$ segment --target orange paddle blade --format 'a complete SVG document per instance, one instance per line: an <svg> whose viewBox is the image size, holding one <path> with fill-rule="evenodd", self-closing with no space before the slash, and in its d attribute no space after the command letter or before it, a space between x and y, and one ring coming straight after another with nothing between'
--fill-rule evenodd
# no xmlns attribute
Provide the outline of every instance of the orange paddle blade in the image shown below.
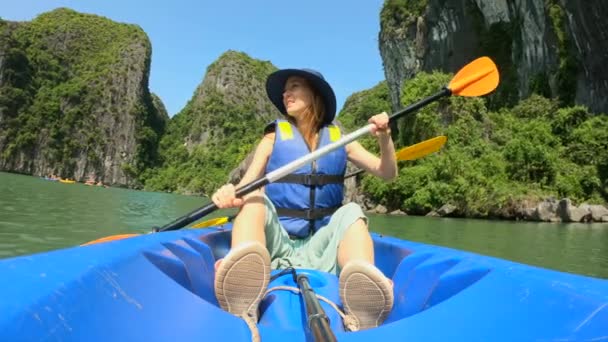
<svg viewBox="0 0 608 342"><path fill-rule="evenodd" d="M435 152L442 148L447 140L447 136L437 136L439 137L432 138L408 147L402 149L396 153L396 159L399 161L409 160L413 160L418 159L427 155Z"/></svg>
<svg viewBox="0 0 608 342"><path fill-rule="evenodd" d="M105 237L88 242L81 245L82 246L90 245L94 244L107 242L119 240L128 238L136 236L138 236L141 234L121 234L117 235L114 235Z"/></svg>
<svg viewBox="0 0 608 342"><path fill-rule="evenodd" d="M495 90L499 83L499 73L495 64L489 57L480 57L462 68L454 77L448 86L453 95L463 96L468 97L485 95Z"/></svg>

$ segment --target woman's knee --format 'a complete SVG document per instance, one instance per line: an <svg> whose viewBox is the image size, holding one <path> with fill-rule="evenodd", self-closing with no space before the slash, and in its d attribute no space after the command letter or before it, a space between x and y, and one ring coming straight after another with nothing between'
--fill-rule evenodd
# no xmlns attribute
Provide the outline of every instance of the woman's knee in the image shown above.
<svg viewBox="0 0 608 342"><path fill-rule="evenodd" d="M345 204L338 209L338 210L351 211L359 211L363 212L363 211L360 205L354 202L350 202L346 204Z"/></svg>
<svg viewBox="0 0 608 342"><path fill-rule="evenodd" d="M356 203L352 202L344 205L339 208L333 215L333 216L350 218L351 217L357 217L362 218L366 223L367 219L360 205Z"/></svg>
<svg viewBox="0 0 608 342"><path fill-rule="evenodd" d="M347 233L351 233L351 234L355 233L360 234L369 234L368 227L366 220L362 218L359 218L351 224L347 229Z"/></svg>

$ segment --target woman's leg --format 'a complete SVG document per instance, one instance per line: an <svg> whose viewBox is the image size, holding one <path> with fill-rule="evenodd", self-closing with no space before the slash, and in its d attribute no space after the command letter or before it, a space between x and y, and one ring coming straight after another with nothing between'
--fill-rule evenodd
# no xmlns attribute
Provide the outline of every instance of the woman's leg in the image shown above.
<svg viewBox="0 0 608 342"><path fill-rule="evenodd" d="M345 324L348 330L358 330L372 328L381 325L391 311L394 302L392 282L374 266L374 252L373 243L365 220L359 219L349 227L340 243L338 253L338 262L341 269L340 280L340 294L346 311L351 317L350 323Z"/></svg>
<svg viewBox="0 0 608 342"><path fill-rule="evenodd" d="M273 269L279 269L288 266L293 266L290 262L290 257L294 254L293 243L279 221L276 209L270 200L263 193L258 196L252 197L247 200L235 218L232 231L232 235L231 250L247 242L255 241L266 247L270 255L273 262ZM215 264L215 269L217 270L223 259L218 259Z"/></svg>
<svg viewBox="0 0 608 342"><path fill-rule="evenodd" d="M350 203L343 206L334 213L325 227L321 228L306 244L296 251L292 258L300 263L306 268L312 268L331 273L339 276L339 291L345 311L349 317L344 323L348 330L357 330L366 329L378 326L385 320L393 306L393 293L391 281L374 265L374 248L372 239L368 230L367 219L360 206L354 203Z"/></svg>
<svg viewBox="0 0 608 342"><path fill-rule="evenodd" d="M328 225L315 234L311 240L309 255L319 255L319 251L324 250L323 255L331 259L333 250L333 260L326 260L319 265L325 270L334 271L339 274L339 291L342 302L349 319L344 322L347 330L358 330L372 328L382 324L390 312L394 301L392 283L374 264L374 245L367 224L367 219L360 207L354 203L350 203L339 209L332 217ZM334 267L327 267L333 263Z"/></svg>
<svg viewBox="0 0 608 342"><path fill-rule="evenodd" d="M258 241L262 246L266 246L266 239L264 229L264 225L266 213L266 209L264 203L263 195L253 195L247 199L237 214L233 222L233 226L231 234L231 250L245 242L252 241ZM218 259L215 263L215 270L217 270L223 259Z"/></svg>
<svg viewBox="0 0 608 342"><path fill-rule="evenodd" d="M267 287L270 279L271 259L275 264L293 252L293 248L289 238L280 223L274 207L269 199L261 193L247 198L235 220L232 233L232 247L227 256L216 263L215 292L219 303L222 308L238 316L248 316L257 321L257 312L258 306Z"/></svg>
<svg viewBox="0 0 608 342"><path fill-rule="evenodd" d="M233 225L232 236L232 242L231 247L234 248L240 245L244 242L253 241L259 242L262 246L266 246L265 225L266 208L265 206L263 194L259 193L248 197L235 218Z"/></svg>
<svg viewBox="0 0 608 342"><path fill-rule="evenodd" d="M216 261L215 292L218 302L223 309L233 314L256 322L258 317L258 306L268 285L270 276L270 256L266 248L265 225L266 210L262 194L248 197L234 221L232 233L232 248L225 258Z"/></svg>
<svg viewBox="0 0 608 342"><path fill-rule="evenodd" d="M374 249L372 240L368 230L367 224L363 219L359 218L347 229L338 247L338 263L340 268L343 268L349 261L356 260L360 260L365 261L373 265L374 263Z"/></svg>
<svg viewBox="0 0 608 342"><path fill-rule="evenodd" d="M367 260L373 263L373 245L367 231L366 223L367 219L360 206L354 203L349 203L338 209L331 217L325 226L321 228L290 257L292 263L301 267L315 269L334 274L338 276L342 267L350 258ZM342 243L345 239L347 243ZM367 241L365 233L367 234Z"/></svg>

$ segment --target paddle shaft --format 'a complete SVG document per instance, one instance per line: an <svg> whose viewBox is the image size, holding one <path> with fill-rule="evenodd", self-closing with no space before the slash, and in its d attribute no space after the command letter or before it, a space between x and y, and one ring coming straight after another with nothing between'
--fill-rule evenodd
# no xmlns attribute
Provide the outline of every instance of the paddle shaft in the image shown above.
<svg viewBox="0 0 608 342"><path fill-rule="evenodd" d="M319 301L315 293L310 284L307 276L303 274L299 274L297 277L298 286L302 295L303 295L306 313L309 339L316 342L337 341L335 336L329 325L329 319L321 306Z"/></svg>
<svg viewBox="0 0 608 342"><path fill-rule="evenodd" d="M355 176L365 172L365 170L363 169L359 169L361 170L358 170L344 176L345 179L347 179Z"/></svg>
<svg viewBox="0 0 608 342"><path fill-rule="evenodd" d="M374 125L370 124L342 137L340 140L322 147L309 154L298 159L280 168L275 170L256 180L241 187L236 190L236 197L241 197L266 185L274 182L282 178L303 166L313 161L318 159L324 155L345 145L353 141L366 134L370 133ZM157 231L169 231L179 229L209 214L219 208L212 202L205 206L189 213L162 227L154 230ZM451 95L451 91L446 87L439 92L402 109L388 118L390 123L429 104L443 97Z"/></svg>

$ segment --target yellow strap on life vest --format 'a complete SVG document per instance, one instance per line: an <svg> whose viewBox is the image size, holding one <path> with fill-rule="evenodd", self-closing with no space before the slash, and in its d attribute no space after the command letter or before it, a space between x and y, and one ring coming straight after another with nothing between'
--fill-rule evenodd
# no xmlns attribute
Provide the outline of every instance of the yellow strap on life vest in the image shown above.
<svg viewBox="0 0 608 342"><path fill-rule="evenodd" d="M334 125L330 125L329 127L328 125L329 133L329 137L331 142L334 142L340 139L341 135L340 131L338 127Z"/></svg>
<svg viewBox="0 0 608 342"><path fill-rule="evenodd" d="M280 132L280 138L282 141L287 140L293 139L293 133L292 128L289 122L281 121L283 122L278 122L278 128Z"/></svg>

